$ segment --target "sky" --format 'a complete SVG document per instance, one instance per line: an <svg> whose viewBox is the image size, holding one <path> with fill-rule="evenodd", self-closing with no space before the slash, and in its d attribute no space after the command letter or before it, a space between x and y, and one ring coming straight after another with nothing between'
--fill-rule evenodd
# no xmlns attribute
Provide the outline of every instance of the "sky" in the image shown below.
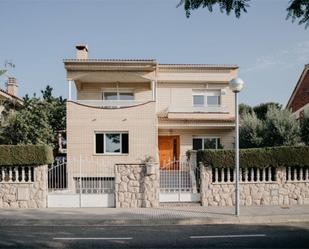
<svg viewBox="0 0 309 249"><path fill-rule="evenodd" d="M56 95L67 97L68 87L63 62L63 58L75 58L75 44L80 43L88 44L90 58L154 58L160 63L238 64L240 68L238 74L245 82L245 87L240 96L240 101L250 105L273 101L281 103L285 106L305 65L309 63L309 29L285 19L289 0L252 0L247 14L243 14L240 19L220 13L217 7L212 14L205 9L194 11L188 20L182 7L176 8L179 0L18 0L0 0L0 69L4 67L5 61L10 60L17 66L8 73L16 77L19 83L19 95L38 93L48 84L52 86ZM4 88L6 79L3 75L0 79L0 87Z"/></svg>

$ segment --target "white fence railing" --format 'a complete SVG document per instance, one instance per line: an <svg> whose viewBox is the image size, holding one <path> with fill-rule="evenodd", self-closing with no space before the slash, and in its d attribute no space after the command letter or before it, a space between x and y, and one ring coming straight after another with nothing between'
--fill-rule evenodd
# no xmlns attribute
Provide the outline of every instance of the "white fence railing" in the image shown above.
<svg viewBox="0 0 309 249"><path fill-rule="evenodd" d="M140 101L130 100L78 100L75 102L82 104L97 107L112 108L110 109L116 108L132 106L144 103Z"/></svg>
<svg viewBox="0 0 309 249"><path fill-rule="evenodd" d="M101 159L97 158L85 157L79 156L81 157L69 157L66 159L56 161L53 165L49 166L48 175L48 184L50 192L62 190L67 190L73 193L84 194L92 194L113 193L115 184L114 179L114 167L108 167L105 162Z"/></svg>
<svg viewBox="0 0 309 249"><path fill-rule="evenodd" d="M0 183L27 183L34 182L34 167L32 166L0 166Z"/></svg>
<svg viewBox="0 0 309 249"><path fill-rule="evenodd" d="M309 168L307 167L287 167L286 170L286 181L296 182L299 181L309 181Z"/></svg>
<svg viewBox="0 0 309 249"><path fill-rule="evenodd" d="M240 182L243 183L263 183L272 182L276 181L276 169L271 167L260 169L256 168L252 168L240 169ZM212 171L212 182L215 183L226 183L226 184L235 182L235 176L234 169L228 168L213 168Z"/></svg>
<svg viewBox="0 0 309 249"><path fill-rule="evenodd" d="M199 185L200 174L199 169L193 166L187 161L174 161L172 162L164 163L164 166L160 170L160 192L187 192L198 193L200 184Z"/></svg>
<svg viewBox="0 0 309 249"><path fill-rule="evenodd" d="M55 160L55 162L51 165L49 165L48 170L48 185L49 191L62 190L67 189L68 185L68 181L67 166L66 158L60 158L62 159Z"/></svg>
<svg viewBox="0 0 309 249"><path fill-rule="evenodd" d="M168 112L173 112L177 113L181 112L196 113L221 113L228 112L228 110L226 106L222 105L210 105L208 106L191 106L187 107L171 106L168 108Z"/></svg>

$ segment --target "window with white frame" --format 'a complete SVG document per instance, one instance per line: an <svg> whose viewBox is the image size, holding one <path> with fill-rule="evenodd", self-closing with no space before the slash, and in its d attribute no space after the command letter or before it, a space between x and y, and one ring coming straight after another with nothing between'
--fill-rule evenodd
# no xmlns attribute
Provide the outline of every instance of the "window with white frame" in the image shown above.
<svg viewBox="0 0 309 249"><path fill-rule="evenodd" d="M193 137L193 141L192 142L193 146L193 150L197 150L212 149L218 149L220 146L220 138L218 137L204 137L200 136L198 137Z"/></svg>
<svg viewBox="0 0 309 249"><path fill-rule="evenodd" d="M129 152L129 139L128 132L96 132L95 135L95 154L128 154Z"/></svg>
<svg viewBox="0 0 309 249"><path fill-rule="evenodd" d="M120 90L114 89L116 90L107 90L103 92L102 96L103 100L134 100L134 92L130 90Z"/></svg>
<svg viewBox="0 0 309 249"><path fill-rule="evenodd" d="M206 90L193 90L192 94L193 98L193 106L199 107L204 106L216 106L221 105L221 90L218 90L208 89Z"/></svg>

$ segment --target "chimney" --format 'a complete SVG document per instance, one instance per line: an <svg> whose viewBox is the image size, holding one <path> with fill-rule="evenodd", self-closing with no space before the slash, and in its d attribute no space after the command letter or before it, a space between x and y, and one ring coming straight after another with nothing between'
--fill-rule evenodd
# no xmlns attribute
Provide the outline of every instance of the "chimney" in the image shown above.
<svg viewBox="0 0 309 249"><path fill-rule="evenodd" d="M12 95L17 96L18 96L18 86L17 81L15 77L9 77L7 83L7 92Z"/></svg>
<svg viewBox="0 0 309 249"><path fill-rule="evenodd" d="M79 44L77 45L76 46L76 58L79 59L88 59L88 46L85 44Z"/></svg>

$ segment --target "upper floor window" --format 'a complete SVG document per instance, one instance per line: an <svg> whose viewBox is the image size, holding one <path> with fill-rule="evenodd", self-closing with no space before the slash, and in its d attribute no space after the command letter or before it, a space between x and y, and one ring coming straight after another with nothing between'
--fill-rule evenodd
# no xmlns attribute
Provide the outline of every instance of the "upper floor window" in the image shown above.
<svg viewBox="0 0 309 249"><path fill-rule="evenodd" d="M193 90L192 97L193 95L193 106L211 106L215 105L216 106L221 105L221 91L219 90Z"/></svg>
<svg viewBox="0 0 309 249"><path fill-rule="evenodd" d="M133 91L123 90L118 90L113 91L104 91L103 94L103 100L134 100L134 95Z"/></svg>
<svg viewBox="0 0 309 249"><path fill-rule="evenodd" d="M126 132L110 132L104 133L98 132L96 133L95 134L95 153L98 154L128 154L129 152L129 140L128 133Z"/></svg>

